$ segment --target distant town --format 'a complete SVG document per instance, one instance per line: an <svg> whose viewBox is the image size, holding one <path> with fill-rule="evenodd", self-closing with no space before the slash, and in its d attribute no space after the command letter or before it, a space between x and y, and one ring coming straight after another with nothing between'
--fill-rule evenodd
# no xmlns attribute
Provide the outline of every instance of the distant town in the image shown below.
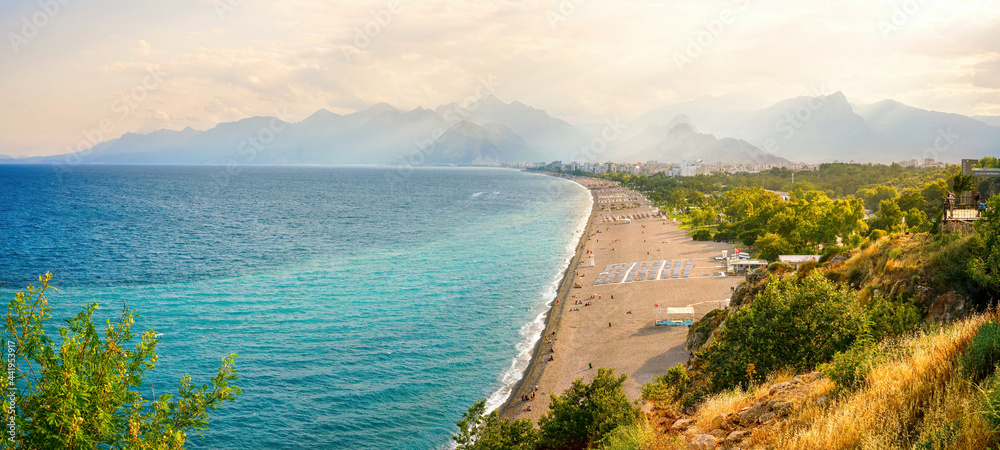
<svg viewBox="0 0 1000 450"><path fill-rule="evenodd" d="M633 163L615 162L596 163L575 161L566 163L558 160L550 162L538 162L530 163L526 162L503 165L511 168L542 170L559 170L571 172L582 172L591 174L622 173L649 175L661 173L668 177L690 177L698 175L706 175L719 172L734 173L757 173L776 168L782 168L798 171L808 171L817 170L821 164L792 163L756 163L748 164L706 163L701 160L685 161L678 163L664 163L654 160ZM927 158L922 161L914 159L892 163L904 167L937 168L945 167L945 163L931 158ZM846 164L862 164L850 159ZM843 162L834 160L832 164L844 164ZM875 163L863 163L870 166Z"/></svg>

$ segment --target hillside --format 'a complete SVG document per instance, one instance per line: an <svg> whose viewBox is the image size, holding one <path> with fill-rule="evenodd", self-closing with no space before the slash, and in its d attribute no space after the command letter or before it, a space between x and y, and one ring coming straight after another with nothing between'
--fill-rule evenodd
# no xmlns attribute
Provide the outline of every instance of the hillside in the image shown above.
<svg viewBox="0 0 1000 450"><path fill-rule="evenodd" d="M996 410L983 414L983 406L996 405L995 381L987 382L989 391L981 392L970 381L963 364L970 352L970 344L985 335L982 329L995 327L998 315L993 312L965 319L942 329L883 344L859 386L846 391L822 371L796 375L788 372L776 373L760 384L708 396L689 414L682 413L669 403L654 401L646 406L654 431L647 448L680 448L707 449L721 448L828 449L859 448L885 449L896 448L986 448L997 443L990 421L1000 420Z"/></svg>
<svg viewBox="0 0 1000 450"><path fill-rule="evenodd" d="M712 311L690 328L686 347L695 355L682 370L686 374L680 383L673 381L673 395L653 399L647 407L660 448L677 448L682 439L694 448L715 448L715 444L750 448L980 448L996 444L996 437L980 405L991 398L992 387L977 390L971 381L993 387L994 380L971 379L962 365L976 362L974 357L964 357L980 327L1000 318L995 310L986 310L996 293L970 278L966 262L985 250L977 235L924 235L893 234L842 256L835 254L819 266L803 266L797 272L775 262L770 270L754 272L736 289L729 309ZM822 316L822 321L809 325L826 306L814 308L812 302L788 309L777 308L770 299L775 287L807 283L813 291L826 282L847 287L837 291L857 299L838 306L844 315ZM779 341L792 342L800 338L816 349L832 335L815 326L841 317L863 326L851 338L809 364L799 364L799 352L782 350ZM749 361L743 381L736 384L719 383ZM732 339L760 339L761 347L749 341L734 347ZM746 320L756 314L769 318L765 321ZM775 365L763 351L779 358ZM830 331L844 333L843 323ZM719 362L719 355L736 362Z"/></svg>

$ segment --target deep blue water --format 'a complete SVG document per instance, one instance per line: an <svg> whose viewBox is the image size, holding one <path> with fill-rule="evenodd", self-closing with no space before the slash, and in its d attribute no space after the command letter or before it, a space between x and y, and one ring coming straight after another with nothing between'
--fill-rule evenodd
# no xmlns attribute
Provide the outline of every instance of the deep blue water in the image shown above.
<svg viewBox="0 0 1000 450"><path fill-rule="evenodd" d="M496 169L299 168L245 167L233 174L220 167L123 167L81 166L62 174L43 166L0 166L0 279L3 304L39 274L50 271L59 290L48 294L55 323L89 302L101 303L101 323L127 303L142 315L137 327L164 333L158 345L159 365L147 375L156 395L176 390L181 374L190 372L196 384L207 383L225 355L235 351L243 395L213 414L203 439L191 433L189 448L439 448L448 444L456 422L471 403L488 396L496 406L525 364L530 340L539 334L540 316L554 295L555 282L566 265L590 205L588 192L573 183L548 177Z"/></svg>

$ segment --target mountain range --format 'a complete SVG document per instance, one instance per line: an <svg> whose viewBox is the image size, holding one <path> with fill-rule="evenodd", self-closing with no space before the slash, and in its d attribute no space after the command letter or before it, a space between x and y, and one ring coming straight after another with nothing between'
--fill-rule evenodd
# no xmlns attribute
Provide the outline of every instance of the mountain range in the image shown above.
<svg viewBox="0 0 1000 450"><path fill-rule="evenodd" d="M488 95L472 105L446 104L431 110L420 107L406 112L384 103L345 116L321 109L300 122L291 123L272 117L255 117L219 124L209 130L159 130L146 134L128 133L75 155L19 158L0 156L3 163L44 163L68 160L99 164L423 164L490 165L521 162L568 161L644 161L679 162L686 159L740 164L835 161L887 162L929 158L948 161L1000 154L1000 116L967 116L919 109L888 99L870 105L849 101L842 92L827 95L805 96L782 101L760 110L748 106L760 100L739 96L707 97L652 110L621 127L619 134L611 133L601 124L574 126L541 110L516 101L507 103Z"/></svg>

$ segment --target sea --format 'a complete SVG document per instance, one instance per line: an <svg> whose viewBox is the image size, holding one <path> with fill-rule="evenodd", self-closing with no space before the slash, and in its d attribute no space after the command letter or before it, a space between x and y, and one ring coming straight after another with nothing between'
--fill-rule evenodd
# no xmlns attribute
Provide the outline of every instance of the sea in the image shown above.
<svg viewBox="0 0 1000 450"><path fill-rule="evenodd" d="M447 449L464 411L483 398L491 409L500 405L520 378L591 209L590 194L580 185L563 179L505 169L469 168L178 166L0 166L0 302L7 304L15 293L48 271L54 275L47 298L53 308L48 326L53 331L91 301L99 304L96 323L117 317L125 305L141 314L134 329L159 332L158 361L140 390L148 396L175 393L185 372L198 385L209 383L225 356L234 352L242 395L210 415L208 430L189 434L188 449L297 448L376 449Z"/></svg>

